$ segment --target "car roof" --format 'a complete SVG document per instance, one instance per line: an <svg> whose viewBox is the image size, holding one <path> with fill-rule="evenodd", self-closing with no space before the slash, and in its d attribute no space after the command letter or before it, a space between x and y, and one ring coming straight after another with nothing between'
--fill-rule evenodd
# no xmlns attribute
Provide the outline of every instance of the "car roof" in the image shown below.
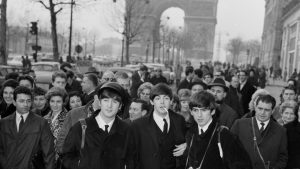
<svg viewBox="0 0 300 169"><path fill-rule="evenodd" d="M58 62L49 62L51 61L47 62L49 61L45 62L44 61L40 62L35 62L31 64L34 65L60 65L60 63Z"/></svg>

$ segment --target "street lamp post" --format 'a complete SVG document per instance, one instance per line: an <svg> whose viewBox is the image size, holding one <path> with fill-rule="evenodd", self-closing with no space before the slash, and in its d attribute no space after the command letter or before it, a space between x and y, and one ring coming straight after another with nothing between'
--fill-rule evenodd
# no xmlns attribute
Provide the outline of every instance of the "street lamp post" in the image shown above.
<svg viewBox="0 0 300 169"><path fill-rule="evenodd" d="M69 57L71 57L72 45L72 30L73 16L73 5L75 4L74 1L75 0L71 0L70 6L71 4L71 10L70 23L70 27L69 42L69 49L68 53Z"/></svg>
<svg viewBox="0 0 300 169"><path fill-rule="evenodd" d="M121 58L121 67L123 67L123 61L124 47L124 37L123 35L122 41L122 45Z"/></svg>

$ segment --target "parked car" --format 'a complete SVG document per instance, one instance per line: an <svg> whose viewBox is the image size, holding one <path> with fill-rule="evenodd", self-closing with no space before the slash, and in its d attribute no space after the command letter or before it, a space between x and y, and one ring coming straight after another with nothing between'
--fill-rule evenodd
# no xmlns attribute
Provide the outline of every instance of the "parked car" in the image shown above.
<svg viewBox="0 0 300 169"><path fill-rule="evenodd" d="M4 65L0 65L0 87L5 80L5 77L7 74L12 72L23 73L23 69L22 67L12 66Z"/></svg>
<svg viewBox="0 0 300 169"><path fill-rule="evenodd" d="M48 84L52 83L52 76L53 72L61 70L60 69L60 63L58 62L34 62L36 63L32 63L32 70L34 70L36 75L36 82L38 85L41 84ZM82 77L79 69L77 65L75 64L71 64L72 68L72 70L75 74L77 78L78 76L77 80L81 80L80 76L81 77Z"/></svg>

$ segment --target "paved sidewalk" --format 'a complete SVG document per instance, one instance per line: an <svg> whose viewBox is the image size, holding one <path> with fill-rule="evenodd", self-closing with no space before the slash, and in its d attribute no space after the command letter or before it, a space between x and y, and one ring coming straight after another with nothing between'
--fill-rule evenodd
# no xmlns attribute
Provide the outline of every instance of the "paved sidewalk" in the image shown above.
<svg viewBox="0 0 300 169"><path fill-rule="evenodd" d="M267 86L274 86L283 87L287 86L287 82L285 82L282 80L274 80L270 78L269 77L267 84Z"/></svg>

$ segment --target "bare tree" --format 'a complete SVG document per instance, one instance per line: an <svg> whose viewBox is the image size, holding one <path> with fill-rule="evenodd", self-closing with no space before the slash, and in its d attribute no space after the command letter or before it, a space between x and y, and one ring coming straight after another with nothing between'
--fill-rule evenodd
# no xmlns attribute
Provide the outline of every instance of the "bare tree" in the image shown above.
<svg viewBox="0 0 300 169"><path fill-rule="evenodd" d="M71 3L63 0L36 0L40 3L48 10L49 10L50 14L51 26L51 34L52 38L53 52L54 60L57 61L58 61L59 57L58 45L57 30L57 14L63 10L62 5L70 4Z"/></svg>
<svg viewBox="0 0 300 169"><path fill-rule="evenodd" d="M252 59L259 58L259 57L261 54L261 42L258 40L250 40L248 41L245 42L245 47L248 51L249 49L250 64L252 64Z"/></svg>
<svg viewBox="0 0 300 169"><path fill-rule="evenodd" d="M234 38L229 41L226 48L227 48L227 50L231 53L232 57L232 63L235 64L235 60L237 64L238 62L238 58L241 52L244 48L244 44L241 38L239 37L235 38Z"/></svg>
<svg viewBox="0 0 300 169"><path fill-rule="evenodd" d="M6 15L7 11L7 0L2 0L2 3L0 5L0 12L1 10L0 17L0 63L3 64L7 64L7 59L6 42L7 24L7 19Z"/></svg>
<svg viewBox="0 0 300 169"><path fill-rule="evenodd" d="M144 27L144 23L146 19L145 14L146 14L148 9L146 5L150 2L147 0L125 0L125 6L120 6L116 7L114 12L116 17L114 21L115 23L110 24L113 29L124 37L125 43L125 55L126 63L127 65L130 61L129 54L130 56L130 45L137 41L141 40L142 31ZM120 13L124 13L121 16Z"/></svg>

